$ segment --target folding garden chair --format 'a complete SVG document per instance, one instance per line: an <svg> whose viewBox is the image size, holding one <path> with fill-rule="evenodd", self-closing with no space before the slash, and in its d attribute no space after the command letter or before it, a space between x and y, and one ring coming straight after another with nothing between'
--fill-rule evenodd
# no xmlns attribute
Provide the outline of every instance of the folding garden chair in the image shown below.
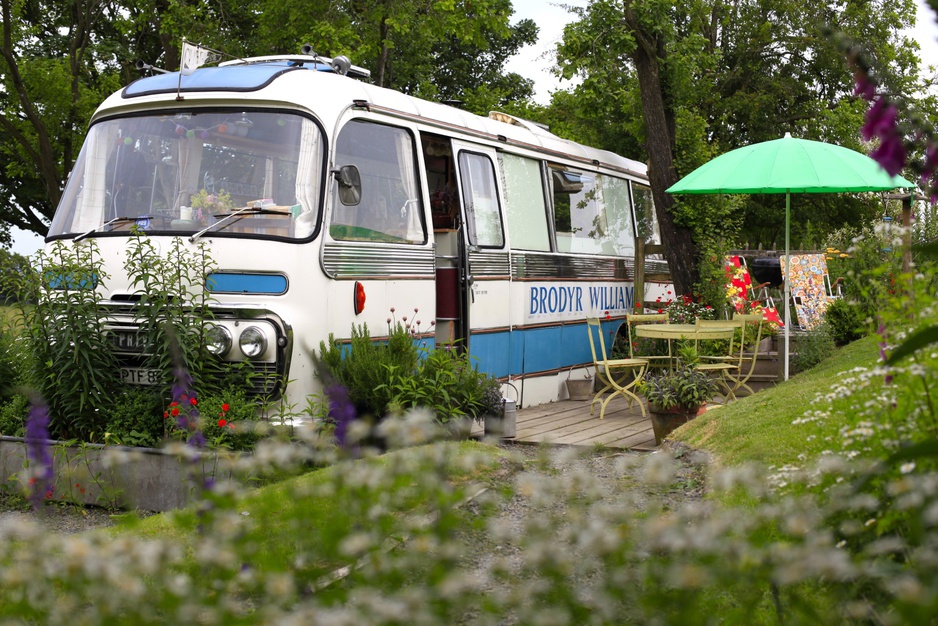
<svg viewBox="0 0 938 626"><path fill-rule="evenodd" d="M587 328L589 335L590 346L597 379L602 386L600 390L595 394L590 406L592 415L594 411L594 406L597 402L601 402L600 420L604 418L605 409L610 401L618 395L628 399L630 409L634 401L638 403L644 418L646 414L643 402L632 390L642 379L649 362L641 358L617 359L613 360L608 358L605 343L603 330L600 318L587 318ZM609 396L603 401L602 396L608 392ZM597 341L594 334L598 337L598 352Z"/></svg>
<svg viewBox="0 0 938 626"><path fill-rule="evenodd" d="M824 254L811 254L809 255L793 255L789 258L784 256L780 257L783 276L790 276L789 292L800 329L811 330L821 323L828 304L833 297L833 286L831 285Z"/></svg>
<svg viewBox="0 0 938 626"><path fill-rule="evenodd" d="M694 347L700 361L695 365L695 369L714 374L715 381L723 390L724 402L735 398L734 392L736 378L732 375L739 370L742 357L742 351L735 341L736 331L741 324L735 317L731 320L709 320L697 319ZM706 354L701 349L702 342L718 342L727 348L716 353Z"/></svg>
<svg viewBox="0 0 938 626"><path fill-rule="evenodd" d="M725 271L727 279L726 288L727 298L736 313L744 313L755 308L761 308L766 321L768 321L781 325L781 321L773 298L769 291L770 282L764 282L757 284L753 284L750 272L744 257L732 255L725 257Z"/></svg>
<svg viewBox="0 0 938 626"><path fill-rule="evenodd" d="M633 331L635 326L643 324L669 324L669 317L667 313L659 313L655 314L626 314L626 325L629 348L629 357L643 359L649 361L649 367L662 368L671 366L673 362L671 340L642 338L642 341L647 342L650 347L665 343L667 347L667 354L643 354L637 349L638 339Z"/></svg>
<svg viewBox="0 0 938 626"><path fill-rule="evenodd" d="M761 341L763 327L765 320L762 314L735 314L732 321L739 323L741 329L740 346L740 358L735 372L728 372L728 377L734 381L732 393L735 397L737 391L742 388L748 391L748 395L752 395L754 391L747 383L753 374L759 353L759 345ZM746 352L746 346L752 344L752 352ZM752 329L755 324L755 330Z"/></svg>

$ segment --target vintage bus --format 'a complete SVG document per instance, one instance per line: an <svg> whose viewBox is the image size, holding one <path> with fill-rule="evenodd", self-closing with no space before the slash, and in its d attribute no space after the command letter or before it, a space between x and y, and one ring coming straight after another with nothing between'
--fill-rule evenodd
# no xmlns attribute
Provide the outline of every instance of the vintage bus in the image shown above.
<svg viewBox="0 0 938 626"><path fill-rule="evenodd" d="M320 387L313 365L320 342L329 336L350 337L352 326L366 323L374 337L383 334L390 316L419 318L421 342L460 342L482 369L504 381L506 395L522 407L564 398L564 379L572 366L591 363L584 318L599 315L615 323L633 308L635 237L655 242L655 219L644 164L559 138L537 124L497 112L483 118L450 105L428 102L369 84L346 58L327 59L312 53L231 61L185 73L167 72L141 78L107 99L97 110L46 239L78 246L94 239L109 275L104 296L121 332L132 333L134 290L125 270L128 239L140 228L158 249L168 250L175 237L191 247L207 240L217 268L204 280L216 307L211 346L225 359L245 362L268 377L259 392L300 404ZM151 375L128 355L122 372L127 383L145 383ZM649 283L644 297L648 302L665 293L667 285Z"/></svg>

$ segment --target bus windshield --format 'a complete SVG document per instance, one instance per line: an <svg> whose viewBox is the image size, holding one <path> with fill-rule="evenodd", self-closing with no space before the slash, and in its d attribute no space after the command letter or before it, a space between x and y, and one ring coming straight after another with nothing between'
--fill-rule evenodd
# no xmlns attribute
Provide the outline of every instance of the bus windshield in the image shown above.
<svg viewBox="0 0 938 626"><path fill-rule="evenodd" d="M304 117L286 112L177 110L167 113L107 119L92 126L69 178L49 232L53 236L119 232L127 235L133 226L149 232L192 233L206 231L204 236L257 236L303 239L314 235L319 221L324 172L323 137L318 125Z"/></svg>

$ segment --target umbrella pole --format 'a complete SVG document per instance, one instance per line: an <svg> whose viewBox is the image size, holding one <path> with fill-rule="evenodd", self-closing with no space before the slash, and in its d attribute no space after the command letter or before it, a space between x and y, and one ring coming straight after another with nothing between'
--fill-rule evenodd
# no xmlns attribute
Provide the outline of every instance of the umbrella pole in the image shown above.
<svg viewBox="0 0 938 626"><path fill-rule="evenodd" d="M784 293L785 316L784 323L785 327L784 348L785 346L784 380L787 381L789 377L789 365L790 359L789 348L790 326L790 276L791 272L790 251L790 193L786 191L785 240L786 272L785 278Z"/></svg>

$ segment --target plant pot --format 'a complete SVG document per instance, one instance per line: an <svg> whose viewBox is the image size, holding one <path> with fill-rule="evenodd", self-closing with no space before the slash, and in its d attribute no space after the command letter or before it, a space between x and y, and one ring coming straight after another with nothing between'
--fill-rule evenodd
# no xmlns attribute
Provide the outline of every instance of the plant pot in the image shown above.
<svg viewBox="0 0 938 626"><path fill-rule="evenodd" d="M668 409L651 408L650 413L656 444L660 445L663 440L675 429L706 411L706 404L696 408L676 407Z"/></svg>

